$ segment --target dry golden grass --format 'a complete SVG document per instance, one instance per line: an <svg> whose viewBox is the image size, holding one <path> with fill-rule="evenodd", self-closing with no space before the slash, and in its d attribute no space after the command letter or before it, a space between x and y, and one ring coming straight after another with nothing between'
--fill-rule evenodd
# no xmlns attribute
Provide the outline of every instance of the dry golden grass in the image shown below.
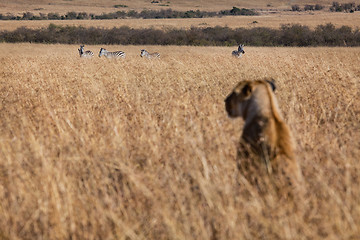
<svg viewBox="0 0 360 240"><path fill-rule="evenodd" d="M218 11L231 8L234 6L247 8L264 9L262 10L277 9L281 10L290 9L292 5L296 4L303 6L306 4L321 4L325 6L330 6L334 0L314 0L310 1L298 0L287 1L283 0L259 0L255 1L243 0L227 0L223 1L213 0L202 1L186 0L159 0L160 4L151 4L152 0L125 0L121 1L107 0L94 0L90 1L86 0L54 0L50 1L44 0L14 0L10 1L6 0L0 0L0 13L10 13L22 15L23 12L46 13L52 12L65 13L69 11L82 11L94 13L111 12L118 10L120 9L115 7L113 6L121 4L129 6L120 10L135 10L140 11L144 9L163 9L170 8L183 11L194 9L198 9L208 11ZM348 3L350 0L337 0L337 2L344 3Z"/></svg>
<svg viewBox="0 0 360 240"><path fill-rule="evenodd" d="M67 20L69 21L59 20L23 21L0 21L0 29L12 31L20 27L26 27L35 29L48 27L50 23L62 26L76 26L91 27L110 28L123 26L127 26L138 29L145 28L151 28L164 30L173 29L188 29L192 27L211 27L220 26L232 28L247 28L260 27L279 28L284 24L299 24L308 26L312 29L321 24L331 23L338 27L344 26L349 26L356 30L360 25L360 12L356 12L352 14L342 13L318 12L314 14L305 13L279 12L274 14L265 14L257 16L230 16L219 18L202 18L180 19L125 19L103 20Z"/></svg>
<svg viewBox="0 0 360 240"><path fill-rule="evenodd" d="M145 9L157 10L170 8L174 10L184 11L192 9L198 9L206 11L218 11L226 9L231 9L233 6L258 9L261 14L258 16L230 16L219 18L185 19L125 19L103 20L67 20L69 21L57 20L27 21L0 21L0 29L9 31L14 30L20 27L26 27L35 29L45 27L52 23L59 25L111 28L125 25L134 28L144 28L167 29L180 28L187 29L191 27L204 27L227 26L231 28L246 27L244 28L263 27L278 28L283 24L301 24L314 28L321 24L331 23L338 27L344 25L349 26L355 29L360 25L360 13L356 12L352 14L344 13L332 13L327 11L329 10L311 12L300 12L282 11L291 9L291 5L298 4L302 6L306 4L314 4L318 3L324 5L328 9L333 0L313 1L305 1L301 0L293 1L284 1L280 0L270 1L266 0L256 1L239 0L235 1L231 0L221 1L214 0L208 1L193 1L189 0L183 1L178 0L162 2L170 6L161 6L158 4L151 4L151 1L135 0L136 1L115 2L111 0L101 1L93 1L89 2L84 0L60 1L51 1L51 3L42 0L32 1L24 0L8 1L0 0L0 14L12 14L22 16L23 13L28 11L36 14L53 12L64 14L70 11L93 13L98 14L118 11L121 10L125 11L132 10L141 11ZM113 8L117 4L124 4L128 6L127 8ZM340 3L349 2L346 0L339 0Z"/></svg>
<svg viewBox="0 0 360 240"><path fill-rule="evenodd" d="M107 50L124 50L127 54L126 60L90 59L79 59L76 45L0 44L0 110L0 239L321 239L359 239L360 235L360 130L360 68L360 48L245 48L246 54L240 60L230 57L233 48L219 47L171 47L147 46L148 51L159 51L162 55L162 59L151 61L139 57L141 46L107 46ZM298 145L297 156L304 178L304 196L287 198L287 188L276 190L261 169L252 173L259 181L259 186L251 185L236 168L236 148L243 122L229 119L224 108L224 99L240 79L254 79L273 76L277 81L277 97L286 120L293 132ZM84 46L97 53L100 46Z"/></svg>

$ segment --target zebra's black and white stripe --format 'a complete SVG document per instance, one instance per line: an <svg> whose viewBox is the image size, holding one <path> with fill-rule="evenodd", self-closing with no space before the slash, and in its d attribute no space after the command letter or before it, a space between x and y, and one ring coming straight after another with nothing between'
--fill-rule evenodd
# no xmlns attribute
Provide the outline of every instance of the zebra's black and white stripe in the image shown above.
<svg viewBox="0 0 360 240"><path fill-rule="evenodd" d="M85 58L89 58L94 56L94 53L92 51L88 50L89 51L84 51L84 45L80 45L80 48L78 49L80 57Z"/></svg>
<svg viewBox="0 0 360 240"><path fill-rule="evenodd" d="M125 52L119 51L114 52L110 52L103 48L101 48L99 53L99 57L104 56L107 58L125 58L126 55Z"/></svg>
<svg viewBox="0 0 360 240"><path fill-rule="evenodd" d="M144 49L142 50L141 51L140 57L141 55L141 57L145 57L149 59L150 58L160 58L160 54L156 52L152 53L150 53Z"/></svg>
<svg viewBox="0 0 360 240"><path fill-rule="evenodd" d="M243 48L245 46L242 44L240 45L239 46L237 52L235 49L232 53L232 56L239 58L243 56L241 55L246 53L245 52Z"/></svg>

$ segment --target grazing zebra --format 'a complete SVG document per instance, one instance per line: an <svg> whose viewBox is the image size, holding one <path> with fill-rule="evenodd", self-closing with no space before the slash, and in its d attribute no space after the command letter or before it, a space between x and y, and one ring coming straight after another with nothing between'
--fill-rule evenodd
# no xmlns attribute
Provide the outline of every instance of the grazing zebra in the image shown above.
<svg viewBox="0 0 360 240"><path fill-rule="evenodd" d="M141 53L140 55L141 57L145 57L149 59L152 58L160 58L160 54L156 52L152 53L150 53L143 49L142 51L141 49Z"/></svg>
<svg viewBox="0 0 360 240"><path fill-rule="evenodd" d="M103 48L101 48L99 53L99 57L104 56L107 58L125 58L126 55L125 52L119 51L114 52L110 52Z"/></svg>
<svg viewBox="0 0 360 240"><path fill-rule="evenodd" d="M92 51L88 50L89 51L84 51L84 45L80 45L80 48L78 49L80 57L85 58L89 58L94 56L94 53Z"/></svg>
<svg viewBox="0 0 360 240"><path fill-rule="evenodd" d="M232 53L232 56L239 58L243 56L241 55L246 53L245 52L243 48L245 46L242 44L240 45L239 46L237 52L235 49Z"/></svg>

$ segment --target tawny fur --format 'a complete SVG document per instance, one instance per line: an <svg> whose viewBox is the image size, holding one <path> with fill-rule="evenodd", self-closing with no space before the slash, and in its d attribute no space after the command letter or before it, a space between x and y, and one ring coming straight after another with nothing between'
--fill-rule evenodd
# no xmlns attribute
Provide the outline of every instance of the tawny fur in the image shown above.
<svg viewBox="0 0 360 240"><path fill-rule="evenodd" d="M238 151L240 155L257 154L265 163L269 174L272 170L270 163L279 155L285 155L287 159L292 160L289 162L295 161L294 150L294 145L289 128L284 121L281 115L276 98L273 92L275 89L275 84L273 79L263 79L265 80L247 81L240 81L225 101L226 103L226 109L230 117L242 117L245 121Z"/></svg>

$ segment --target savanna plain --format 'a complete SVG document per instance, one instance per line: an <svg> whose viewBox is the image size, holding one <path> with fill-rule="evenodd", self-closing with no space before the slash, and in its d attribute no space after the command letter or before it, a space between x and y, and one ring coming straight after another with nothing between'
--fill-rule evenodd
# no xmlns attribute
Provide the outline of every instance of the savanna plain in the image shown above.
<svg viewBox="0 0 360 240"><path fill-rule="evenodd" d="M127 26L136 29L150 28L163 30L165 31L175 29L189 29L193 27L202 28L221 26L222 27L228 27L233 29L238 28L246 28L263 27L277 29L286 24L296 24L305 25L314 30L318 25L325 25L331 22L335 27L348 26L355 30L360 26L360 12L356 12L352 14L323 12L312 13L310 14L306 12L297 13L289 12L278 12L271 14L264 14L257 16L229 16L218 18L200 18L178 19L124 19L94 20L73 20L69 21L63 20L43 20L39 21L29 20L21 20L23 21L14 20L0 21L0 30L14 31L18 28L25 27L31 29L47 28L50 24L54 24L58 26L73 26L92 27L108 29L116 27Z"/></svg>
<svg viewBox="0 0 360 240"><path fill-rule="evenodd" d="M0 43L0 239L360 239L360 67L360 48L321 48L245 47L246 54L241 59L231 58L233 48L223 47L122 46L105 46L110 51L121 50L126 52L126 58L119 60L98 58L80 59L76 45L6 44ZM260 185L251 184L236 168L236 148L244 121L227 117L223 101L238 81L251 80L273 77L277 84L276 95L285 120L292 130L297 147L296 156L303 175L302 194L289 196L285 189L274 188L272 181L260 181L271 178L260 170L252 173ZM161 53L161 59L142 59L139 55L142 48ZM97 54L101 46L88 46L84 48Z"/></svg>

